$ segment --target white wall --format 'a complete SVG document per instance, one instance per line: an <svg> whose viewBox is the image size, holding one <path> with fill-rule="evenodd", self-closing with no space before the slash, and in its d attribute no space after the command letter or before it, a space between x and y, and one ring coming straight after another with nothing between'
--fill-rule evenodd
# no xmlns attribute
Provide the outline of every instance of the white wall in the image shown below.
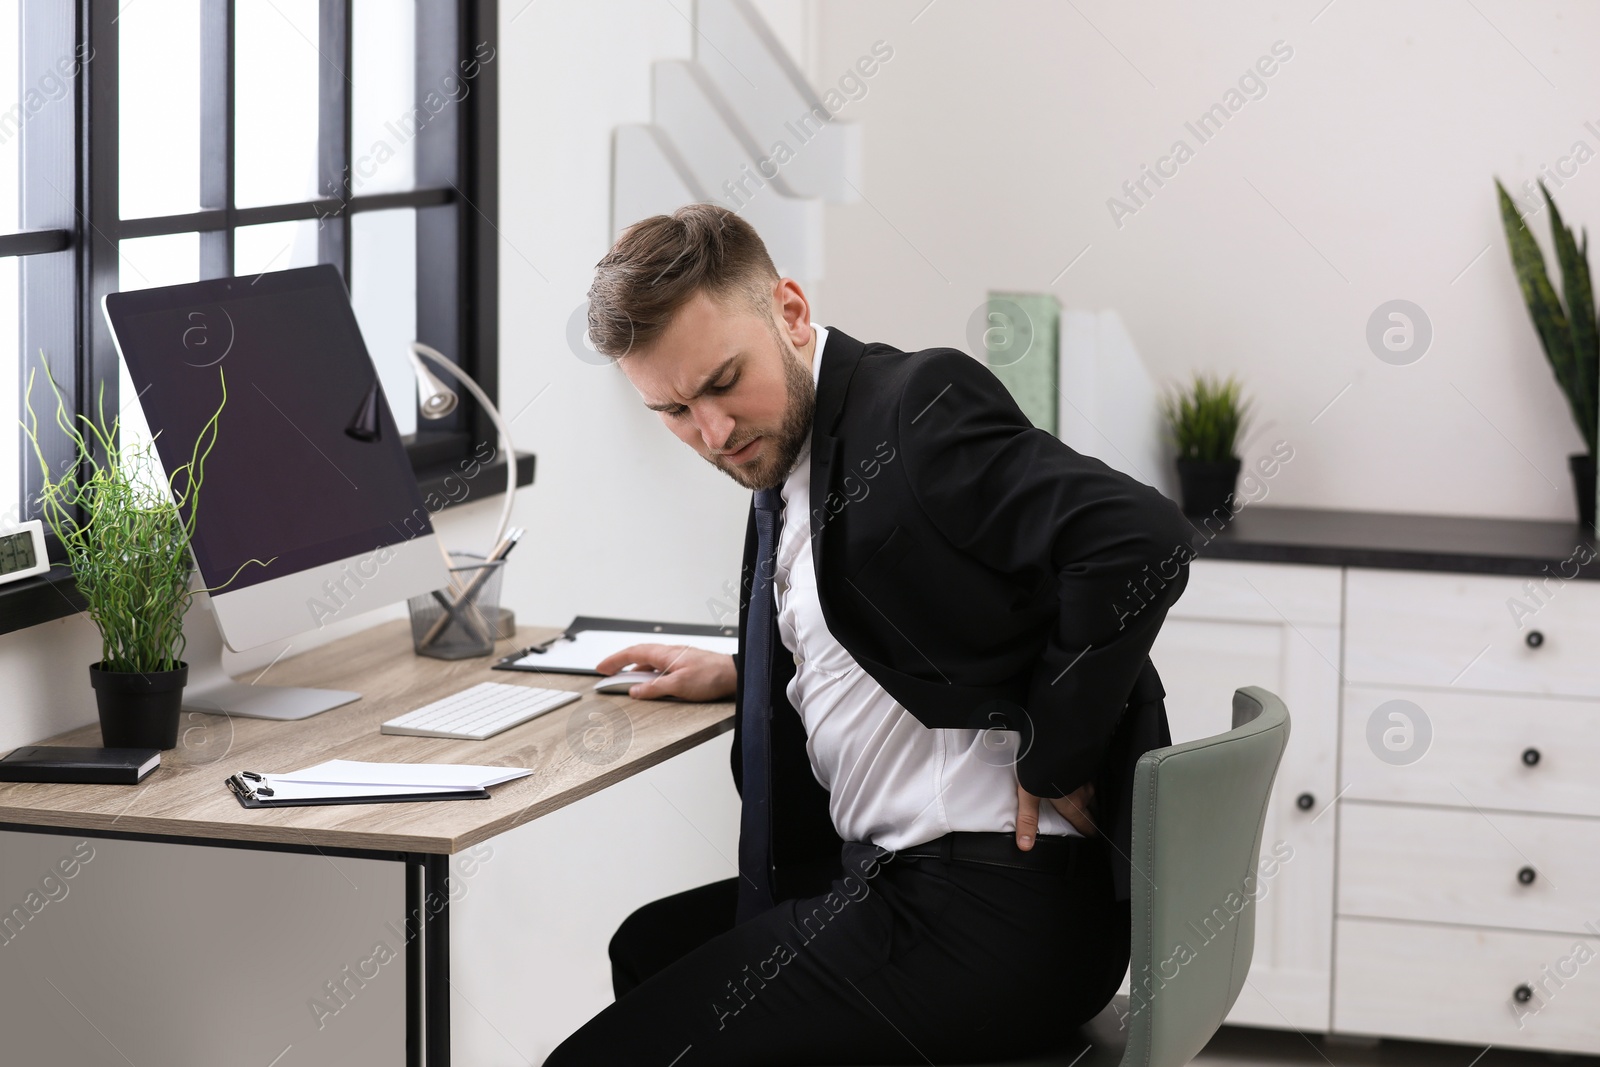
<svg viewBox="0 0 1600 1067"><path fill-rule="evenodd" d="M538 487L524 514L532 535L517 551L524 565L509 572L528 609L565 623L575 613L715 622L705 604L737 581L748 494L669 435L615 366L580 360L566 345L568 320L584 303L594 266L610 246L609 189L611 131L620 122L649 121L650 60L691 55L691 29L674 5L610 2L594 4L535 4L506 28L502 43L501 230L502 386L508 418L532 401L512 428L520 446L538 453Z"/></svg>
<svg viewBox="0 0 1600 1067"><path fill-rule="evenodd" d="M1575 2L1316 0L1230 3L974 0L816 1L820 29L811 74L818 85L834 80L881 38L896 50L849 112L865 124L865 204L827 208L827 320L857 337L907 346L964 345L967 319L989 288L1055 292L1068 307L1116 307L1157 378L1184 377L1194 368L1238 372L1261 412L1245 453L1247 463L1281 437L1296 449L1271 490L1271 504L1529 518L1576 518L1566 455L1583 447L1519 297L1499 221L1492 177L1513 188L1569 153L1577 139L1600 151L1600 74L1583 44L1600 38L1600 8ZM1435 327L1431 350L1409 367L1380 363L1363 340L1369 314L1395 297L1419 303ZM1207 144L1184 129L1281 39L1294 54ZM1183 136L1197 151L1120 229L1105 204ZM1569 224L1600 223L1600 162L1590 161L1552 193ZM1547 212L1531 223L1548 250Z"/></svg>

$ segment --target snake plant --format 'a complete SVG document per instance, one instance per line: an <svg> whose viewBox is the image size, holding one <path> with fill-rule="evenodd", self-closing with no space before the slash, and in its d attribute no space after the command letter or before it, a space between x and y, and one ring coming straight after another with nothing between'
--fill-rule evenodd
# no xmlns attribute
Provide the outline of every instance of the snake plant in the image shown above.
<svg viewBox="0 0 1600 1067"><path fill-rule="evenodd" d="M1588 263L1586 228L1578 240L1564 223L1542 180L1538 185L1550 212L1552 240L1562 275L1562 299L1558 297L1547 272L1543 253L1502 185L1496 180L1500 212L1519 286L1550 365L1592 457L1597 451L1597 357L1600 353L1600 336Z"/></svg>

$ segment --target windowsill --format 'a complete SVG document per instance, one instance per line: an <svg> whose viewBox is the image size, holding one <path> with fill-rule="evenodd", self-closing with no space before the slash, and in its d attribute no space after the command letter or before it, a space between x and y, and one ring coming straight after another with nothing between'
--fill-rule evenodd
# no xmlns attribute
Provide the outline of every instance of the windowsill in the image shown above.
<svg viewBox="0 0 1600 1067"><path fill-rule="evenodd" d="M0 586L0 635L80 613L86 606L68 569L62 565L43 575ZM482 466L470 480L457 463L444 463L421 468L416 471L419 486L431 513L505 492L507 463L498 462ZM535 467L534 454L518 452L516 483L519 487L532 484Z"/></svg>
<svg viewBox="0 0 1600 1067"><path fill-rule="evenodd" d="M0 586L0 633L7 633L79 613L86 605L67 567L59 564L50 571L35 577Z"/></svg>
<svg viewBox="0 0 1600 1067"><path fill-rule="evenodd" d="M431 513L503 493L506 487L507 464L502 461L480 466L473 472L473 461L457 461L423 465L416 469L416 477L425 502ZM532 453L517 452L517 487L533 484L536 457Z"/></svg>

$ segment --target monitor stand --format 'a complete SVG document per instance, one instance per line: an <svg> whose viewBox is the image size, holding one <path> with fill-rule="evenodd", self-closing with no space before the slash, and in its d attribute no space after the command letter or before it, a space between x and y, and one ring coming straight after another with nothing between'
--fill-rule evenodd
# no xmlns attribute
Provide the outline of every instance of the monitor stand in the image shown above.
<svg viewBox="0 0 1600 1067"><path fill-rule="evenodd" d="M190 668L183 695L182 710L285 721L304 719L358 699L362 694L352 691L242 684L232 680L223 667L223 641L208 594L197 590L184 621L186 644L184 659Z"/></svg>

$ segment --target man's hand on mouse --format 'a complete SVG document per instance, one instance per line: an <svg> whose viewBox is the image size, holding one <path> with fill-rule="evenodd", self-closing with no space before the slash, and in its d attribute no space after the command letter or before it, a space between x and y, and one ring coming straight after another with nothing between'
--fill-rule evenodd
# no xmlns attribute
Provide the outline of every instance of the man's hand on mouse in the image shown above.
<svg viewBox="0 0 1600 1067"><path fill-rule="evenodd" d="M603 675L612 675L632 665L639 669L650 669L662 672L658 678L631 686L627 695L636 699L650 699L670 696L689 701L704 702L730 699L736 690L737 678L732 656L684 645L638 644L618 651L599 662L595 669Z"/></svg>
<svg viewBox="0 0 1600 1067"><path fill-rule="evenodd" d="M1085 836L1093 836L1098 832L1091 814L1094 795L1094 783L1088 782L1062 798L1042 798L1032 794L1017 783L1018 809L1016 823L1016 837L1019 850L1031 850L1038 833L1038 817L1041 799L1045 799L1076 829Z"/></svg>

